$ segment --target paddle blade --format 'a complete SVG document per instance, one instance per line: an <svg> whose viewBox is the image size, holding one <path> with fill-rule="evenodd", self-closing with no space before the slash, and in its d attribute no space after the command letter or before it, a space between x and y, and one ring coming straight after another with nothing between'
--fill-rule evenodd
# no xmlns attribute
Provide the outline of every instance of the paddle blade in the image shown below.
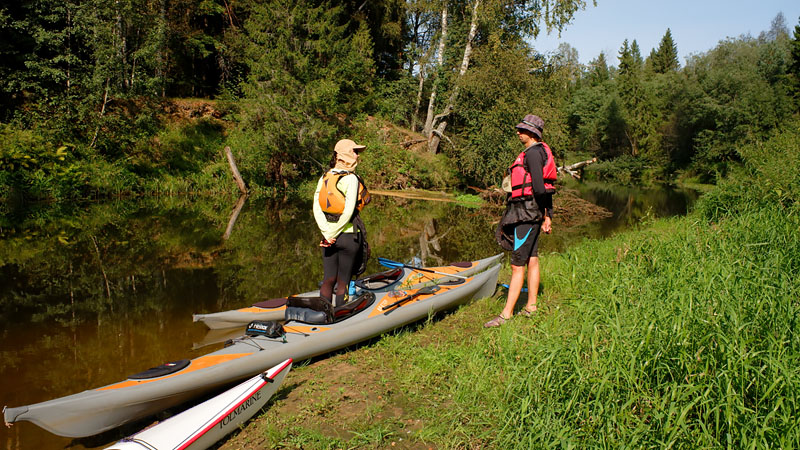
<svg viewBox="0 0 800 450"><path fill-rule="evenodd" d="M419 296L420 295L425 295L434 293L440 290L440 287L437 285L432 285L421 288L417 291L415 295Z"/></svg>
<svg viewBox="0 0 800 450"><path fill-rule="evenodd" d="M379 257L377 258L378 262L385 267L390 268L398 268L406 266L402 263L390 260L385 258Z"/></svg>

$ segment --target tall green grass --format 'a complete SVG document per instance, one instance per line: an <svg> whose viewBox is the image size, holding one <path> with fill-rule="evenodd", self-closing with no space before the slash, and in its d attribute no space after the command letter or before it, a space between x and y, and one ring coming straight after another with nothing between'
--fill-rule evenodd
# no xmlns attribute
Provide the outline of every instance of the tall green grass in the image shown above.
<svg viewBox="0 0 800 450"><path fill-rule="evenodd" d="M650 226L602 241L588 241L564 253L543 256L542 313L532 320L516 318L499 329L481 330L479 322L498 309L502 298L461 311L464 328L454 327L455 337L426 344L411 336L387 342L395 369L404 374L404 385L429 425L417 438L449 448L485 447L511 449L552 447L759 448L800 448L800 279L800 192L795 175L800 167L800 135L790 130L747 150L745 167L705 198L691 216L653 222ZM770 166L781 155L783 164Z"/></svg>

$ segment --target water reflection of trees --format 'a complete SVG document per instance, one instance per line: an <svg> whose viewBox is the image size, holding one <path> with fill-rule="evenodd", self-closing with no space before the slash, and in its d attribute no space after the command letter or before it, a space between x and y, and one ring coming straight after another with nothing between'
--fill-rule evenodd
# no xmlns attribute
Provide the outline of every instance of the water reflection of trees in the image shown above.
<svg viewBox="0 0 800 450"><path fill-rule="evenodd" d="M663 217L686 214L699 196L696 191L676 189L668 187L645 189L599 183L587 183L579 186L582 197L611 211L614 215L614 219L608 223L615 228L624 225L628 226L637 224L646 218L657 217Z"/></svg>
<svg viewBox="0 0 800 450"><path fill-rule="evenodd" d="M214 246L220 235L213 232L220 215L212 209L189 202L167 202L156 203L152 202L124 202L90 205L66 215L42 218L30 217L4 226L0 249L0 276L3 280L0 300L4 308L0 321L18 320L40 322L52 319L68 324L86 317L111 312L119 308L136 311L162 307L164 286L177 261L187 261L187 254L202 254Z"/></svg>
<svg viewBox="0 0 800 450"><path fill-rule="evenodd" d="M423 261L433 261L434 265L443 265L445 261L436 253L441 252L440 240L446 236L449 232L449 230L437 235L436 229L436 225L433 219L428 219L423 226L423 230L419 238L420 247L419 258Z"/></svg>
<svg viewBox="0 0 800 450"><path fill-rule="evenodd" d="M118 314L145 316L164 309L206 311L240 306L256 300L315 289L322 275L318 232L306 202L294 204L239 200L235 211L241 211L235 223L235 232L223 233L230 228L232 198L214 202L184 199L159 199L91 205L68 214L5 224L0 245L0 301L4 308L0 323L13 321L72 324ZM378 197L363 213L374 255L399 260L419 257L428 265L442 264L452 260L482 257L495 252L489 219L477 210L466 209L448 203ZM373 259L368 265L368 271L383 270Z"/></svg>

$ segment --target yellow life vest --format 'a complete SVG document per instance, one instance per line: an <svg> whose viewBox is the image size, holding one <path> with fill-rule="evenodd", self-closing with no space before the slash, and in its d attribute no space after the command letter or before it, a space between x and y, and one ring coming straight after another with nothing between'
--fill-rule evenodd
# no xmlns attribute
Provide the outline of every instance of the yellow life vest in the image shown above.
<svg viewBox="0 0 800 450"><path fill-rule="evenodd" d="M358 180L358 195L356 203L356 208L359 212L364 206L370 202L371 198L369 193L362 179L355 173L344 171L328 171L323 177L323 184L319 194L319 204L323 212L327 215L339 216L344 212L345 202L345 194L339 190L337 185L341 177L351 174L356 176Z"/></svg>

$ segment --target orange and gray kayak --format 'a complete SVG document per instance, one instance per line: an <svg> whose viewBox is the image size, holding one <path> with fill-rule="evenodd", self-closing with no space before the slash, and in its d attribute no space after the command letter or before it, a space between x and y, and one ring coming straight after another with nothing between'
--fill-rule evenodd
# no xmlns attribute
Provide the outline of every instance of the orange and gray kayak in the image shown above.
<svg viewBox="0 0 800 450"><path fill-rule="evenodd" d="M414 273L424 273L405 268L401 281L381 289L360 291L354 300L336 309L325 323L314 322L295 315L285 322L280 322L280 336L245 334L231 340L221 349L193 359L170 362L131 376L119 382L67 396L25 406L4 408L5 423L10 424L21 421L29 421L55 434L70 437L82 437L94 435L173 407L212 391L253 376L289 358L299 361L349 346L410 323L427 318L432 313L453 308L474 299L491 296L496 288L501 254L472 262L469 268L454 268L461 278L446 277L427 283ZM317 311L292 306L295 311L310 311L311 318ZM289 319L289 307L285 307L285 319ZM299 298L299 305L307 299ZM436 271L447 272L447 267ZM437 274L425 273L425 277Z"/></svg>
<svg viewBox="0 0 800 450"><path fill-rule="evenodd" d="M390 270L371 275L355 281L355 287L358 292L368 291L378 293L393 290L397 286L404 286L412 288L417 288L435 284L448 279L448 275L455 277L465 276L482 271L496 263L500 255L476 261L455 262L445 266L428 268L394 267ZM261 301L247 307L227 311L193 315L193 321L204 323L209 329L213 330L237 327L242 327L255 320L282 320L284 316L288 297L283 297ZM294 297L315 297L319 295L319 290L300 294Z"/></svg>

